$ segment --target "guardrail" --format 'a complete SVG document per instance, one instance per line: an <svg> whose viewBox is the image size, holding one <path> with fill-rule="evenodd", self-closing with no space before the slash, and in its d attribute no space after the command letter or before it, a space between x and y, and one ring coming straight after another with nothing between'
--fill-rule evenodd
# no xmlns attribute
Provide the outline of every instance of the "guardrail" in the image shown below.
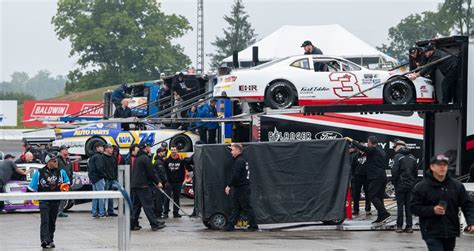
<svg viewBox="0 0 474 251"><path fill-rule="evenodd" d="M59 200L82 199L118 199L119 203L118 232L118 250L122 251L126 251L130 250L130 214L131 216L129 204L124 202L124 198L121 192L117 191L95 191L93 192L89 191L85 192L46 192L24 193L0 193L0 201L13 200Z"/></svg>

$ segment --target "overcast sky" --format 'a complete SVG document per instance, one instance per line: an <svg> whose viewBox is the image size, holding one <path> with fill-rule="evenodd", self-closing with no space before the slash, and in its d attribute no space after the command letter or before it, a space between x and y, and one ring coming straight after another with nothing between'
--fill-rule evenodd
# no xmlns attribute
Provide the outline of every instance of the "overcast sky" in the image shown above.
<svg viewBox="0 0 474 251"><path fill-rule="evenodd" d="M339 24L372 46L377 46L387 41L387 34L390 27L394 26L403 18L411 14L436 9L441 0L325 0L243 0L246 10L250 16L250 21L260 39L266 36L284 25L310 25ZM0 0L0 81L9 81L12 73L16 71L25 71L31 76L41 69L47 69L54 75L64 75L76 67L74 58L69 57L70 45L69 41L59 41L50 20L56 14L56 0ZM221 17L230 13L233 0L204 0L204 12L205 54L212 53L213 49L211 43L216 37L222 35L222 29L228 26ZM162 10L168 14L174 13L186 17L194 29L181 38L174 41L183 45L187 54L194 63L196 59L196 16L197 0L160 0ZM206 57L206 67L209 62Z"/></svg>

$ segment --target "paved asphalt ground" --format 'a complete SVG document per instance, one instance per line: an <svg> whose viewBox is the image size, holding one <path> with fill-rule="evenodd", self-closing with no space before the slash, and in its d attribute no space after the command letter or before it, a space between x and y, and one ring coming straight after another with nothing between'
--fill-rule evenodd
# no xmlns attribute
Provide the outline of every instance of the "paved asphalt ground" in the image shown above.
<svg viewBox="0 0 474 251"><path fill-rule="evenodd" d="M322 227L313 227L280 231L245 232L241 231L231 232L225 232L208 230L199 219L192 219L185 217L178 219L171 218L166 221L167 227L156 232L151 231L143 212L140 224L144 227L141 231L132 232L131 250L426 250L425 245L421 238L419 230L412 234L398 234L392 231L358 231L316 230ZM89 213L90 203L73 207L68 218L58 218L55 241L57 248L54 250L117 250L117 230L118 222L117 218L91 219ZM39 246L39 230L40 220L38 212L14 212L16 213L0 214L0 250L42 250ZM462 236L457 241L457 250L474 250L474 237ZM184 200L184 210L189 213L192 209L190 200Z"/></svg>
<svg viewBox="0 0 474 251"><path fill-rule="evenodd" d="M144 228L140 231L132 232L131 250L295 250L426 250L425 245L421 238L419 230L412 234L398 234L392 231L351 231L329 230L325 227L310 227L280 231L245 232L241 231L231 232L224 232L208 230L199 219L192 219L185 217L178 219L168 219L166 228L156 232L151 231L145 216L142 211L141 224ZM117 230L118 222L117 218L97 219L90 219L90 203L73 207L68 218L58 218L55 238L56 250L117 250ZM0 251L7 250L41 250L39 243L39 234L40 220L38 212L14 212L16 213L0 214ZM20 141L0 141L0 151L7 153L15 153L18 157ZM474 250L474 237L462 236L457 241L457 250ZM190 214L192 209L190 200L185 200L183 209ZM374 219L362 217L367 223ZM396 213L392 210L392 214Z"/></svg>

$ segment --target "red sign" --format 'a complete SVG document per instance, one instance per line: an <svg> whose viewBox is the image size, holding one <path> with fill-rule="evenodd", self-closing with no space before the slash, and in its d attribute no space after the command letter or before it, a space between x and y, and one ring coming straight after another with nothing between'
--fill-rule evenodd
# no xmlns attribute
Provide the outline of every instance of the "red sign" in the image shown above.
<svg viewBox="0 0 474 251"><path fill-rule="evenodd" d="M31 127L44 126L45 124L37 119L42 118L47 118L49 117L53 119L60 117L65 117L70 115L74 116L83 117L99 117L99 118L103 116L103 108L100 106L102 102L92 102L70 101L34 101L28 100L24 102L24 127Z"/></svg>

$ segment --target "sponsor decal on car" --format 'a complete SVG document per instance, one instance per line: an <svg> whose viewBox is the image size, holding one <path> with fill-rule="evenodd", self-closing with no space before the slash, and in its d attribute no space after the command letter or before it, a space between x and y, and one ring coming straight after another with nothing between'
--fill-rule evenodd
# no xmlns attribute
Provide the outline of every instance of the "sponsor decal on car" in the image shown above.
<svg viewBox="0 0 474 251"><path fill-rule="evenodd" d="M257 85L239 85L239 91L242 92L257 92L258 90L258 89Z"/></svg>
<svg viewBox="0 0 474 251"><path fill-rule="evenodd" d="M334 131L323 131L321 132L320 132L315 135L315 139L321 140L334 139L341 139L343 138L342 134L339 133Z"/></svg>
<svg viewBox="0 0 474 251"><path fill-rule="evenodd" d="M78 130L74 132L73 136L81 136L98 135L107 135L109 134L109 130Z"/></svg>
<svg viewBox="0 0 474 251"><path fill-rule="evenodd" d="M275 127L274 131L268 133L268 138L270 142L283 141L294 141L311 140L312 138L312 133L310 132L281 132Z"/></svg>
<svg viewBox="0 0 474 251"><path fill-rule="evenodd" d="M319 86L315 86L313 87L302 87L300 91L301 94L311 94L315 92L318 92L329 91L330 89L326 87Z"/></svg>

